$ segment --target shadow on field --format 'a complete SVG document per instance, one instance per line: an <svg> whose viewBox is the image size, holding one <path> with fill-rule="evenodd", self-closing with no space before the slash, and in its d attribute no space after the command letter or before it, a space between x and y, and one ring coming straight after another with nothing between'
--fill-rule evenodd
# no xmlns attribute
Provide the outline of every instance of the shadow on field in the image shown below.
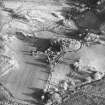
<svg viewBox="0 0 105 105"><path fill-rule="evenodd" d="M33 36L27 36L22 32L17 32L15 33L17 38L20 40L25 41L23 42L34 43L37 39Z"/></svg>
<svg viewBox="0 0 105 105"><path fill-rule="evenodd" d="M38 88L28 88L34 92L30 93L23 93L23 94L32 98L34 99L30 100L23 100L27 102L28 102L32 104L39 105L43 105L42 100L41 102L41 97L43 93L44 93L42 89Z"/></svg>
<svg viewBox="0 0 105 105"><path fill-rule="evenodd" d="M51 74L50 68L49 68L45 70L42 70L41 72L49 74Z"/></svg>
<svg viewBox="0 0 105 105"><path fill-rule="evenodd" d="M38 38L31 36L25 36L24 33L20 32L16 32L16 37L20 40L22 41L30 44L30 46L35 47L36 47L38 51L42 51L43 52L47 49L48 49L51 43L51 40L49 39L44 39Z"/></svg>
<svg viewBox="0 0 105 105"><path fill-rule="evenodd" d="M26 64L36 66L43 68L45 68L46 70L47 66L48 65L36 63L29 62L25 62Z"/></svg>
<svg viewBox="0 0 105 105"><path fill-rule="evenodd" d="M32 54L30 53L24 53L24 55L28 56L32 56Z"/></svg>
<svg viewBox="0 0 105 105"><path fill-rule="evenodd" d="M49 63L47 61L47 56L46 58L40 59L41 58L36 59L34 59L38 62L48 65Z"/></svg>

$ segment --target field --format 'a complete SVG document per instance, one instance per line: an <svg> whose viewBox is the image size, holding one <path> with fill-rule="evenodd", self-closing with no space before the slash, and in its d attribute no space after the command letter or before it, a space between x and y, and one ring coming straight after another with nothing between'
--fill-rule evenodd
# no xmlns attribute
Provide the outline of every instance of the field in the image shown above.
<svg viewBox="0 0 105 105"><path fill-rule="evenodd" d="M59 62L54 68L52 74L51 83L58 83L64 80L68 80L67 74L73 82L79 81L79 88L77 87L74 93L68 93L72 91L68 91L67 96L68 94L68 98L62 105L88 105L89 101L91 105L105 105L104 99L105 100L104 88L105 82L104 78L100 80L81 86L83 80L86 80L90 76L89 73L86 74L87 71L81 71L81 74L72 70L74 69L69 66L74 63L74 61L80 58L81 62L82 62L82 66L90 66L95 67L97 72L105 73L105 46L104 38L105 40L104 24L96 17L97 15L92 14L93 11L86 12L82 17L81 15L76 19L79 19L75 22L71 19L68 21L63 21L64 17L62 12L68 5L63 3L63 1L57 0L52 1L48 0L43 1L43 0L37 1L39 0L33 0L29 2L29 0L20 1L7 0L3 0L3 6L1 2L0 11L0 84L0 102L2 102L2 99L6 97L7 100L15 99L19 103L38 105L40 105L40 101L41 95L42 90L46 88L47 81L51 72L49 64L45 61L46 57L42 53L39 57L32 54L33 50L38 47L42 51L49 47L49 40L54 39L58 39L65 36L66 31L68 36L70 39L70 35L76 40L74 36L78 34L79 27L82 28L88 28L90 33L94 33L98 34L101 30L102 35L100 40L98 40L100 44L96 44L88 46L84 45L79 51L69 52L64 55L63 61ZM76 44L71 44L73 50L75 48ZM78 42L82 41L77 38ZM80 35L84 30L80 31ZM99 102L97 101L99 98Z"/></svg>

